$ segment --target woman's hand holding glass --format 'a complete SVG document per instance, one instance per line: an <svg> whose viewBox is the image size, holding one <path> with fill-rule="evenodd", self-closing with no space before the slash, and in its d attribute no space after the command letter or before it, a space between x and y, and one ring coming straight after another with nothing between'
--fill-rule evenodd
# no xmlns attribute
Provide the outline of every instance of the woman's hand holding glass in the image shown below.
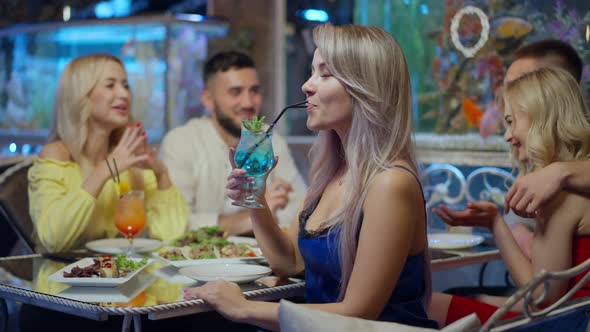
<svg viewBox="0 0 590 332"><path fill-rule="evenodd" d="M227 178L228 182L226 186L226 193L229 198L235 201L242 201L247 198L252 199L254 195L257 201L264 199L263 203L267 204L266 199L266 180L271 171L278 164L278 157L274 157L274 162L272 168L264 175L259 177L247 176L246 170L237 167L234 160L235 148L230 148L229 156L232 167L232 170ZM252 183L256 181L258 183Z"/></svg>
<svg viewBox="0 0 590 332"><path fill-rule="evenodd" d="M460 211L452 210L445 205L441 205L440 208L433 208L433 212L441 218L446 223L451 226L461 226L486 227L492 230L495 223L502 220L499 210L496 204L489 202L467 202L467 209Z"/></svg>
<svg viewBox="0 0 590 332"><path fill-rule="evenodd" d="M230 163L232 164L233 170L228 178L228 196L234 200L233 205L241 206L249 208L262 208L265 206L260 202L264 197L266 189L266 179L269 173L276 165L277 158L274 155L272 145L272 135L268 134L263 131L257 132L251 132L245 128L242 128L242 133L238 147L230 149Z"/></svg>

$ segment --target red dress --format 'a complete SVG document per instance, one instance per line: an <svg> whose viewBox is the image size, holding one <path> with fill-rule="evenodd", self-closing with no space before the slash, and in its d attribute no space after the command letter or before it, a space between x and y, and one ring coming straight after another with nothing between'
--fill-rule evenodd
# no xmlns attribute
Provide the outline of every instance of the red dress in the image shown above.
<svg viewBox="0 0 590 332"><path fill-rule="evenodd" d="M483 325L499 307L466 298L457 296L452 296L451 302L449 306L446 321L447 325L457 320L474 312L475 312ZM590 258L590 235L574 236L573 251L573 258L572 267L580 264ZM590 282L587 282L583 287L574 294L572 298L576 298L590 296ZM573 288L584 276L587 272L575 277L569 284L569 289ZM520 315L520 313L508 312L502 319L512 318Z"/></svg>

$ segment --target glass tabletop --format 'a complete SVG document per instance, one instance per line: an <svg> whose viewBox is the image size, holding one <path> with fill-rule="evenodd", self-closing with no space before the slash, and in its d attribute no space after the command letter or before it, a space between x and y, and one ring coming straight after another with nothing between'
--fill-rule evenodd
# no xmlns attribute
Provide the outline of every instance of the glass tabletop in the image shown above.
<svg viewBox="0 0 590 332"><path fill-rule="evenodd" d="M60 282L50 281L49 276L59 271L73 262L84 257L93 257L91 253L77 253L73 254L57 255L46 257L39 255L0 258L0 269L5 275L0 279L0 284L21 290L31 291L29 295L40 294L58 297L87 303L103 307L118 307L139 308L178 303L184 301L182 290L186 287L198 286L202 283L180 274L177 267L167 265L163 262L155 260L141 271L125 282L112 286L101 287L91 286L71 286ZM245 294L261 291L265 293L272 293L276 290L276 297L281 298L280 289L284 286L303 284L301 280L295 279L283 280L273 276L268 276L252 282L239 284ZM261 264L249 260L248 264Z"/></svg>

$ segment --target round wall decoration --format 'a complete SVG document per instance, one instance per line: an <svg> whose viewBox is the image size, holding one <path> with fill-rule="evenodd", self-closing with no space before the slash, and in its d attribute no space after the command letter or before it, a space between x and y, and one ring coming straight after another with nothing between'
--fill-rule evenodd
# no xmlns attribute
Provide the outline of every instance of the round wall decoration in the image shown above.
<svg viewBox="0 0 590 332"><path fill-rule="evenodd" d="M453 16L450 28L451 38L454 46L466 57L471 58L484 46L488 39L490 27L488 16L480 8L473 6L467 6L462 8ZM480 35L480 37L476 44L470 47L467 47L463 45L459 37L459 25L461 20L464 15L476 15L480 21L482 29Z"/></svg>

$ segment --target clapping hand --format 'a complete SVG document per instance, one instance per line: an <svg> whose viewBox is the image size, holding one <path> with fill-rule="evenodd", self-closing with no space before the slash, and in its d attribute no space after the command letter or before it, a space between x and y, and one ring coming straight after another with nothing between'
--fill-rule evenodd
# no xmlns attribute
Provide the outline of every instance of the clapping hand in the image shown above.
<svg viewBox="0 0 590 332"><path fill-rule="evenodd" d="M149 154L142 150L142 147L145 143L145 133L141 127L141 124L129 124L125 130L117 145L113 150L108 157L109 161L115 160L119 172L122 172L132 167L137 167L149 159Z"/></svg>
<svg viewBox="0 0 590 332"><path fill-rule="evenodd" d="M167 168L165 164L157 157L157 149L149 144L147 135L144 129L142 128L139 122L136 126L142 130L140 134L143 139L134 152L137 155L145 155L148 157L136 166L143 169L151 169L155 174L158 179L163 173L167 172Z"/></svg>
<svg viewBox="0 0 590 332"><path fill-rule="evenodd" d="M446 223L451 226L487 227L487 228L491 229L500 216L498 208L496 204L489 202L467 202L467 209L460 211L453 210L442 204L439 208L433 208L433 212L441 218Z"/></svg>

